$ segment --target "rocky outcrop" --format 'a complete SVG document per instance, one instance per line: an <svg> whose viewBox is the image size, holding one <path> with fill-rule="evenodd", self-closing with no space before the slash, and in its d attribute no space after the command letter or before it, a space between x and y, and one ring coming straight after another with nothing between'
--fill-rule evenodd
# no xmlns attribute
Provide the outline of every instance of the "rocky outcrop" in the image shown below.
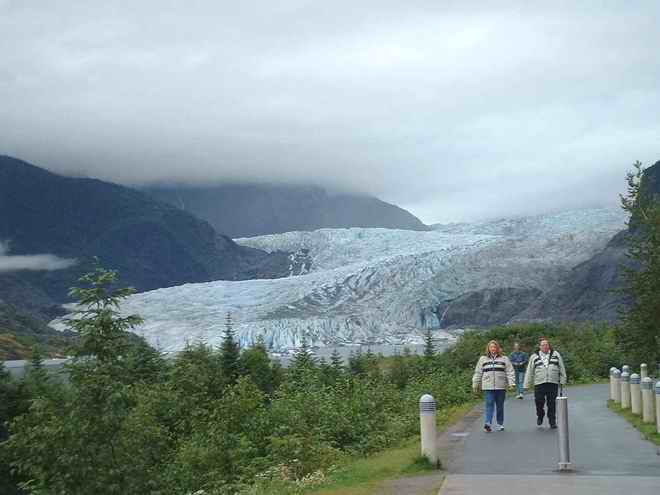
<svg viewBox="0 0 660 495"><path fill-rule="evenodd" d="M599 321L614 323L618 318L619 310L627 307L628 299L620 290L622 286L622 265L627 262L627 231L622 231L611 240L604 250L587 261L575 266L564 280L537 299L527 308L513 318L512 322L540 321L567 322Z"/></svg>
<svg viewBox="0 0 660 495"><path fill-rule="evenodd" d="M543 293L537 288L517 288L509 287L503 288L485 289L466 293L437 307L435 312L439 323L439 327L444 329L474 327L487 327L495 325L505 324L510 321L513 317L532 304Z"/></svg>

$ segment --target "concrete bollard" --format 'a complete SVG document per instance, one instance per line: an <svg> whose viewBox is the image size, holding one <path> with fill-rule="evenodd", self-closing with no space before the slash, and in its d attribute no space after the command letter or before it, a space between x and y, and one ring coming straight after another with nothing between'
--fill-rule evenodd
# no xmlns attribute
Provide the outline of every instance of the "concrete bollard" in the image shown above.
<svg viewBox="0 0 660 495"><path fill-rule="evenodd" d="M654 400L653 381L651 378L647 377L641 383L642 406L643 412L642 417L642 421L645 423L650 424L656 421L654 409L654 405L655 399Z"/></svg>
<svg viewBox="0 0 660 495"><path fill-rule="evenodd" d="M609 395L609 400L614 400L615 394L614 387L615 389L615 383L614 372L618 370L617 369L616 367L611 367L609 373L610 380Z"/></svg>
<svg viewBox="0 0 660 495"><path fill-rule="evenodd" d="M640 375L641 381L648 377L648 366L646 363L642 363L640 366Z"/></svg>
<svg viewBox="0 0 660 495"><path fill-rule="evenodd" d="M613 399L615 403L620 404L621 402L621 373L617 368L614 372L614 397Z"/></svg>
<svg viewBox="0 0 660 495"><path fill-rule="evenodd" d="M660 433L660 381L658 381L655 386L655 392L656 398L655 402L656 408L656 427L657 433Z"/></svg>
<svg viewBox="0 0 660 495"><path fill-rule="evenodd" d="M621 407L624 409L630 409L630 402L631 398L630 391L630 374L625 370L621 375Z"/></svg>
<svg viewBox="0 0 660 495"><path fill-rule="evenodd" d="M643 414L642 413L641 382L640 375L636 374L632 374L630 377L630 383L631 405L631 412L634 414L639 415Z"/></svg>
<svg viewBox="0 0 660 495"><path fill-rule="evenodd" d="M624 365L621 370L622 374L627 372L628 373L630 374L631 369L629 365Z"/></svg>
<svg viewBox="0 0 660 495"><path fill-rule="evenodd" d="M420 408L420 420L421 442L421 454L429 459L433 466L437 466L438 462L437 441L436 410L437 409L436 402L431 395L426 394L421 397L419 402Z"/></svg>

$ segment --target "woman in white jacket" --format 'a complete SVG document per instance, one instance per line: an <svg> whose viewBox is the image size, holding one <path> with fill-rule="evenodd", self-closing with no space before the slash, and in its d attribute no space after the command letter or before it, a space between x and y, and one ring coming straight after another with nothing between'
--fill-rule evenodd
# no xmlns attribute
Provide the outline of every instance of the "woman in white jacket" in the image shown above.
<svg viewBox="0 0 660 495"><path fill-rule="evenodd" d="M514 369L508 357L503 355L501 347L497 341L491 340L486 347L485 354L478 359L472 381L474 391L482 389L485 395L485 416L484 431L492 432L492 421L494 412L496 408L497 430L504 431L504 404L507 388L515 386L515 376Z"/></svg>

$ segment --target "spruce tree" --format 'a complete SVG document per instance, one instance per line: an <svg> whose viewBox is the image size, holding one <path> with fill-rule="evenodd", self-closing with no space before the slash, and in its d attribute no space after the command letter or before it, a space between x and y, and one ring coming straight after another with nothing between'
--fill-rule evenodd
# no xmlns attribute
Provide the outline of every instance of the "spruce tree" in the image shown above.
<svg viewBox="0 0 660 495"><path fill-rule="evenodd" d="M32 394L38 396L42 396L47 390L48 382L49 378L44 363L44 355L39 345L34 345L32 348L32 353L26 377L26 382Z"/></svg>
<svg viewBox="0 0 660 495"><path fill-rule="evenodd" d="M423 355L426 361L431 361L435 355L435 349L431 331L430 329L427 329L425 333Z"/></svg>
<svg viewBox="0 0 660 495"><path fill-rule="evenodd" d="M243 351L241 355L241 366L245 373L249 375L254 383L258 386L261 391L267 394L272 394L275 384L273 373L273 366L267 352L263 336L259 335L253 346Z"/></svg>
<svg viewBox="0 0 660 495"><path fill-rule="evenodd" d="M317 364L317 361L312 352L309 346L305 335L303 335L300 346L296 350L290 367L294 369L306 369L310 370L316 368Z"/></svg>
<svg viewBox="0 0 660 495"><path fill-rule="evenodd" d="M330 359L330 364L336 374L339 376L344 372L344 367L343 360L340 354L336 348L332 353Z"/></svg>
<svg viewBox="0 0 660 495"><path fill-rule="evenodd" d="M223 335L223 340L221 348L220 359L224 383L228 385L232 385L236 383L241 372L240 349L239 344L236 342L231 313L227 312L225 320L225 329Z"/></svg>
<svg viewBox="0 0 660 495"><path fill-rule="evenodd" d="M311 377L315 375L317 370L317 361L311 351L307 342L306 336L303 335L300 347L297 348L291 361L288 368L288 375L293 386L297 388L304 387Z"/></svg>
<svg viewBox="0 0 660 495"><path fill-rule="evenodd" d="M621 321L616 333L617 341L634 366L642 362L653 363L660 361L660 292L660 200L652 189L652 181L656 178L649 175L638 160L633 166L634 170L627 174L627 196L621 196L621 206L629 215L628 257L631 262L623 265L625 285L623 290L631 298L631 307L621 313Z"/></svg>

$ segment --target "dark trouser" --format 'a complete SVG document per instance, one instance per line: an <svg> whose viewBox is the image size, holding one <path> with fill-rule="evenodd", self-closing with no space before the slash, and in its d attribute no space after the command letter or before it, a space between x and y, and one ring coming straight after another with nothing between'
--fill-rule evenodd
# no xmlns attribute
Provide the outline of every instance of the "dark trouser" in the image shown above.
<svg viewBox="0 0 660 495"><path fill-rule="evenodd" d="M559 385L552 383L545 383L535 386L534 393L537 415L538 418L543 419L545 415L544 406L547 401L547 414L549 422L552 425L556 424L556 397L557 399Z"/></svg>

